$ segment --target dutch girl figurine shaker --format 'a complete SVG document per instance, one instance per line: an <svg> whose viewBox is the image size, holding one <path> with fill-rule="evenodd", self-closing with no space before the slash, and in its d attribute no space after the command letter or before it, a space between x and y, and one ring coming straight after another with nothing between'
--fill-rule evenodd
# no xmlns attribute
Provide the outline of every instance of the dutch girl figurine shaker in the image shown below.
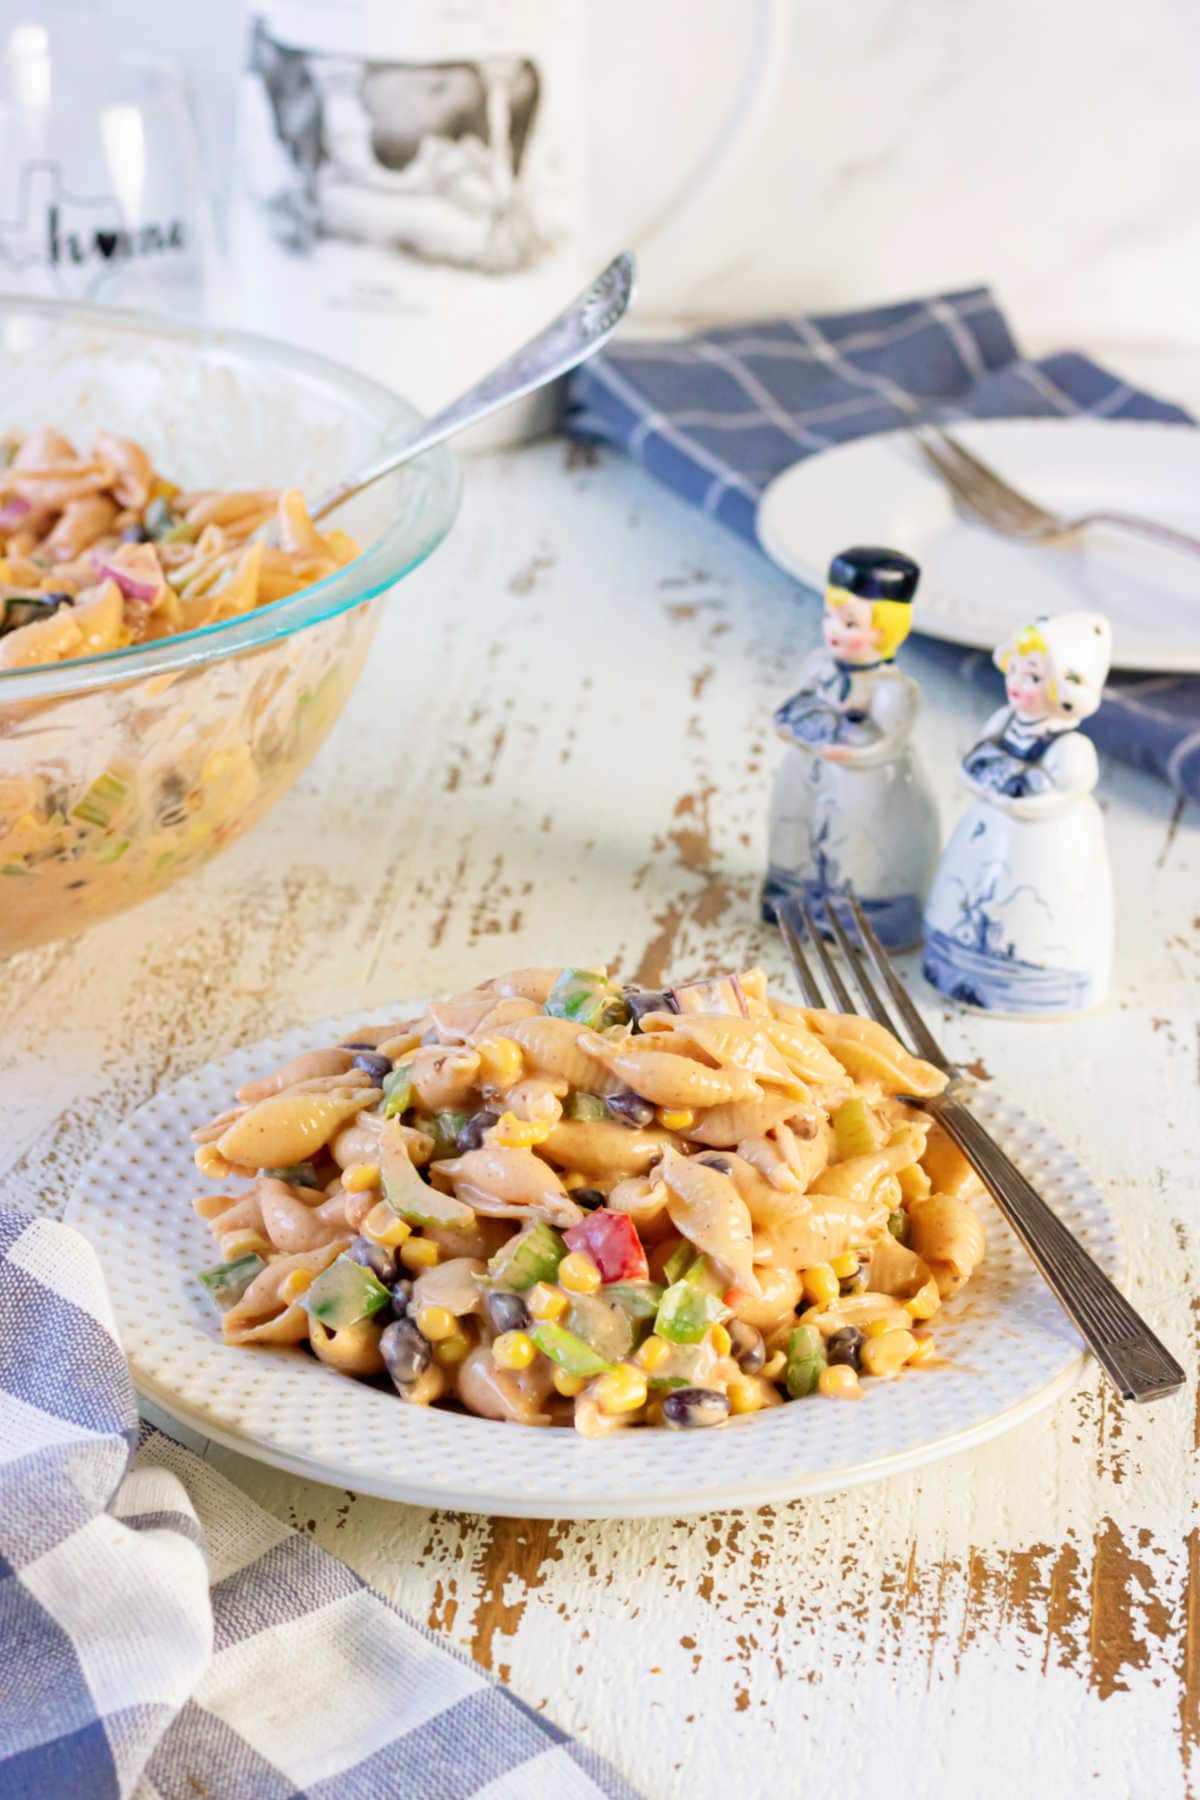
<svg viewBox="0 0 1200 1800"><path fill-rule="evenodd" d="M812 652L802 669L802 686L775 714L776 729L790 747L776 778L771 807L769 869L763 892L763 916L772 918L776 902L793 895L806 900L820 929L827 929L824 899L852 888L884 944L893 949L909 948L920 940L922 906L936 862L940 839L935 799L910 740L919 698L916 684L892 665L897 649L909 633L919 568L910 558L886 548L854 547L832 558L825 596L823 626L825 649Z"/></svg>
<svg viewBox="0 0 1200 1800"><path fill-rule="evenodd" d="M1114 949L1111 876L1100 812L1092 795L1099 774L1095 749L1076 729L1099 705L1111 655L1111 627L1101 614L1075 611L1037 620L998 649L994 660L1005 676L1007 703L988 720L984 734L963 759L960 771L973 799L941 858L925 915L924 973L935 987L965 1005L1013 1015L1053 1017L1086 1009L1104 1000Z"/></svg>

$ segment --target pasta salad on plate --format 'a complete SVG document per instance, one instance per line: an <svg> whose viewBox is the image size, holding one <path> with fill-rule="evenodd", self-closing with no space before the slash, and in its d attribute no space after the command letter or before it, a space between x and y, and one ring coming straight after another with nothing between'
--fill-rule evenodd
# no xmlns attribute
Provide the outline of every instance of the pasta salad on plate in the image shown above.
<svg viewBox="0 0 1200 1800"><path fill-rule="evenodd" d="M421 1016L354 1032L239 1087L234 1105L194 1131L196 1167L224 1188L194 1201L216 1238L222 1261L202 1274L230 1345L302 1346L335 1371L392 1388L401 1399L528 1425L570 1425L589 1438L641 1424L690 1431L809 1396L854 1401L869 1383L937 1364L930 1320L984 1258L984 1230L970 1203L976 1179L958 1150L913 1100L939 1092L946 1078L870 1020L790 1005L770 995L761 970L654 991L619 987L603 969L522 969L428 1006Z"/></svg>

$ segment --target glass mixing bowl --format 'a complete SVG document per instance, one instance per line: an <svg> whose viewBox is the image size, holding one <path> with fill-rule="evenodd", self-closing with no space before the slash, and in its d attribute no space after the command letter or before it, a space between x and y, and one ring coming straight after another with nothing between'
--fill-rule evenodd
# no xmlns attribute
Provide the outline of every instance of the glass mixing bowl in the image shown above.
<svg viewBox="0 0 1200 1800"><path fill-rule="evenodd" d="M449 531L461 490L454 458L441 447L346 504L335 520L364 546L357 560L303 592L248 614L142 646L47 667L0 672L0 957L74 932L163 890L243 833L283 795L308 763L344 706L372 640L380 597L424 560ZM0 297L0 429L56 425L83 449L100 426L142 442L159 470L185 487L297 486L312 497L408 430L419 415L387 389L320 357L247 334L170 325L139 315Z"/></svg>

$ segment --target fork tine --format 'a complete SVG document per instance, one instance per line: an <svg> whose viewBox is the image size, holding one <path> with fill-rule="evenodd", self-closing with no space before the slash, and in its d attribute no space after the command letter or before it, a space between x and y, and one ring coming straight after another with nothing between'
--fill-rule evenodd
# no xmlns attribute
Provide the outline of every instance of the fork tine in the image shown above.
<svg viewBox="0 0 1200 1800"><path fill-rule="evenodd" d="M780 903L776 910L776 915L785 944L806 1005L824 1009L824 996L804 952L795 921L795 901L788 900Z"/></svg>
<svg viewBox="0 0 1200 1800"><path fill-rule="evenodd" d="M1026 530L1030 522L1026 514L1013 508L972 470L941 451L925 438L918 437L918 445L925 460L967 512L986 523L1012 530Z"/></svg>
<svg viewBox="0 0 1200 1800"><path fill-rule="evenodd" d="M895 1026L884 1004L867 971L863 956L857 945L852 942L830 898L826 899L826 911L839 946L863 997L868 1012L886 1029L895 1035Z"/></svg>
<svg viewBox="0 0 1200 1800"><path fill-rule="evenodd" d="M962 441L939 424L934 423L930 427L941 443L958 462L960 467L971 472L994 493L998 500L1003 497L1015 511L1023 515L1027 523L1041 525L1058 523L1057 516L1011 485L995 468L978 457Z"/></svg>
<svg viewBox="0 0 1200 1800"><path fill-rule="evenodd" d="M819 929L807 904L800 901L799 906L806 929L815 949L834 997L836 1007L844 1012L856 1012L852 998L830 953L823 934ZM829 917L831 911L828 896L825 897L826 912Z"/></svg>
<svg viewBox="0 0 1200 1800"><path fill-rule="evenodd" d="M953 1065L941 1049L909 995L857 898L852 893L849 898L860 939L867 949L877 972L884 983L909 1033L911 1043L919 1055L944 1071L953 1072Z"/></svg>

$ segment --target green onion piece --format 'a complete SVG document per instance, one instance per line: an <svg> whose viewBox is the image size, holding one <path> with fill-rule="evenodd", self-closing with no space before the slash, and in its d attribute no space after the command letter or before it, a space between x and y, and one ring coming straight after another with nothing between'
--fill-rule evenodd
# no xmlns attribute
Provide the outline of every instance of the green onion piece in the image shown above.
<svg viewBox="0 0 1200 1800"><path fill-rule="evenodd" d="M906 1210L902 1208L890 1212L887 1222L887 1227L891 1235L902 1244L907 1244L909 1238L910 1224L909 1216Z"/></svg>
<svg viewBox="0 0 1200 1800"><path fill-rule="evenodd" d="M262 1175L280 1180L290 1185L313 1189L320 1189L321 1185L313 1161L304 1161L293 1165L265 1168L261 1170Z"/></svg>
<svg viewBox="0 0 1200 1800"><path fill-rule="evenodd" d="M116 863L129 850L132 840L128 838L123 838L111 841L98 847L95 853L95 861L102 865L110 865Z"/></svg>
<svg viewBox="0 0 1200 1800"><path fill-rule="evenodd" d="M242 1256L200 1272L198 1277L222 1312L226 1311L239 1301L253 1280L268 1265L258 1253L251 1252Z"/></svg>
<svg viewBox="0 0 1200 1800"><path fill-rule="evenodd" d="M813 1326L798 1326L789 1335L787 1345L786 1387L790 1399L797 1399L816 1392L820 1375L827 1362L823 1339L819 1331Z"/></svg>
<svg viewBox="0 0 1200 1800"><path fill-rule="evenodd" d="M393 1069L384 1079L382 1085L383 1099L382 1116L388 1118L403 1114L412 1103L413 1091L411 1077L411 1065L401 1065Z"/></svg>
<svg viewBox="0 0 1200 1800"><path fill-rule="evenodd" d="M611 1025L627 1023L630 1015L627 1000L621 991L603 975L588 970L564 969L554 984L544 1006L545 1014L569 1019L599 1031Z"/></svg>
<svg viewBox="0 0 1200 1800"><path fill-rule="evenodd" d="M571 1094L564 1106L564 1114L567 1119L578 1121L591 1121L607 1119L609 1115L606 1101L600 1096L581 1091Z"/></svg>

